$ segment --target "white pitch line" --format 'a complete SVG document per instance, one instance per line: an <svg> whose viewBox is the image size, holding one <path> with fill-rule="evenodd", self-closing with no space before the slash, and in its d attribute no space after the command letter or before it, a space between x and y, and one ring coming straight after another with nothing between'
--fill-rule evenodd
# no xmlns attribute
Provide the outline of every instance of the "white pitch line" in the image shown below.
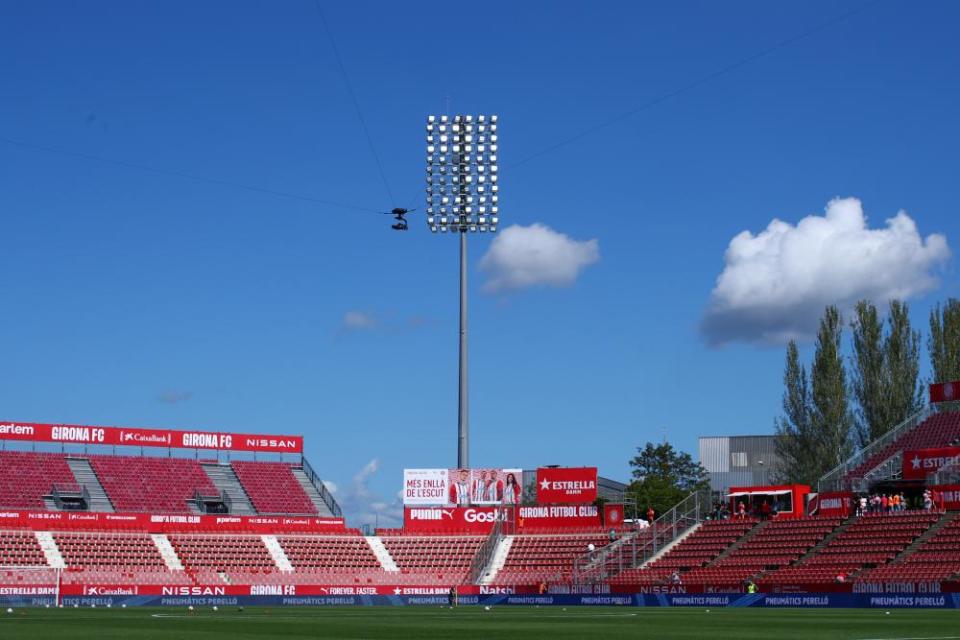
<svg viewBox="0 0 960 640"><path fill-rule="evenodd" d="M960 640L960 636L936 636L932 637L909 637L887 638L878 638L860 639L863 640Z"/></svg>
<svg viewBox="0 0 960 640"><path fill-rule="evenodd" d="M277 620L302 620L310 618L320 618L329 617L344 618L343 612L334 612L312 612L308 615L246 615L228 614L224 615L207 613L195 614L167 613L153 613L150 617L158 619L241 619L249 621L258 621L269 622ZM524 618L593 618L616 617L636 617L639 613L585 613L572 612L568 613L544 614L531 614ZM498 614L493 612L466 612L459 614L447 613L429 614L417 612L418 617L447 618L484 617Z"/></svg>

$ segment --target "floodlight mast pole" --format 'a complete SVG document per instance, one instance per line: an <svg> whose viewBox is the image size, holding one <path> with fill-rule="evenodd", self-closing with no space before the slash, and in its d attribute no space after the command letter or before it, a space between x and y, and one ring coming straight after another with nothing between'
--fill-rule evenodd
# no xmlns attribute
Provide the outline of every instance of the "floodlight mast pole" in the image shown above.
<svg viewBox="0 0 960 640"><path fill-rule="evenodd" d="M479 231L495 233L498 225L497 146L497 115L478 115L475 121L472 115L429 115L427 119L427 197L426 208L427 222L432 232L456 233L460 234L459 331L459 385L457 437L457 468L467 468L469 464L468 332L467 234Z"/></svg>
<svg viewBox="0 0 960 640"><path fill-rule="evenodd" d="M460 265L459 300L460 304L459 333L459 391L458 414L458 468L469 468L469 409L468 386L468 341L467 262L467 248L468 222L464 209L469 188L465 178L469 170L461 155L458 167L458 173L460 177L460 186L461 204L459 225L460 245Z"/></svg>

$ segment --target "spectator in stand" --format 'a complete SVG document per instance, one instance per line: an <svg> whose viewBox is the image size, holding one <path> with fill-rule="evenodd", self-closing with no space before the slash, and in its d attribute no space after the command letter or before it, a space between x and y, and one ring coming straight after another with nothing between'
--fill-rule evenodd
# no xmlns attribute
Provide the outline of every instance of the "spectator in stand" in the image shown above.
<svg viewBox="0 0 960 640"><path fill-rule="evenodd" d="M738 504L737 511L738 518L742 520L746 518L746 508L744 503L741 499Z"/></svg>
<svg viewBox="0 0 960 640"><path fill-rule="evenodd" d="M889 511L889 499L886 494L882 494L880 501L881 511L885 513Z"/></svg>
<svg viewBox="0 0 960 640"><path fill-rule="evenodd" d="M682 579L678 571L674 570L670 577L671 584L678 585L682 584Z"/></svg>
<svg viewBox="0 0 960 640"><path fill-rule="evenodd" d="M547 593L548 589L548 587L545 581L541 580L538 585L538 593L539 595L543 595Z"/></svg>
<svg viewBox="0 0 960 640"><path fill-rule="evenodd" d="M648 508L646 512L647 521L652 525L654 521L655 517L655 512L652 506L648 506Z"/></svg>
<svg viewBox="0 0 960 640"><path fill-rule="evenodd" d="M931 511L933 506L932 498L930 490L925 490L923 494L923 498L924 510Z"/></svg>
<svg viewBox="0 0 960 640"><path fill-rule="evenodd" d="M726 504L727 503L722 503L720 508L719 515L720 520L728 520L730 517L730 512Z"/></svg>
<svg viewBox="0 0 960 640"><path fill-rule="evenodd" d="M898 504L900 505L900 511L907 511L907 500L905 495L902 491L899 495L899 500Z"/></svg>
<svg viewBox="0 0 960 640"><path fill-rule="evenodd" d="M760 510L760 515L762 520L769 520L772 510L770 504L767 500L764 500L761 505Z"/></svg>
<svg viewBox="0 0 960 640"><path fill-rule="evenodd" d="M858 517L863 516L867 512L868 504L868 498L864 495L860 495L858 502L857 515Z"/></svg>
<svg viewBox="0 0 960 640"><path fill-rule="evenodd" d="M836 577L836 579L835 579L837 583L845 583L847 575L843 572L840 572Z"/></svg>
<svg viewBox="0 0 960 640"><path fill-rule="evenodd" d="M890 497L891 508L891 512L900 512L900 505L899 494L893 493Z"/></svg>
<svg viewBox="0 0 960 640"><path fill-rule="evenodd" d="M752 580L748 580L746 586L746 590L748 594L753 594L757 593L757 586Z"/></svg>

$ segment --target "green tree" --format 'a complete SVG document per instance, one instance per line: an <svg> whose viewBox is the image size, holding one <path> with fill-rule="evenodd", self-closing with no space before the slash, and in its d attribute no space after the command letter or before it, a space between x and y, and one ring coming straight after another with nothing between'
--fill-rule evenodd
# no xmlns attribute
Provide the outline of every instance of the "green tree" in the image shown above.
<svg viewBox="0 0 960 640"><path fill-rule="evenodd" d="M922 408L922 392L919 382L919 354L920 334L911 327L908 305L894 299L890 304L886 325L881 321L876 306L865 300L857 304L855 320L851 324L853 343L851 391L857 406L855 414L855 431L859 446L864 447Z"/></svg>
<svg viewBox="0 0 960 640"><path fill-rule="evenodd" d="M851 391L857 406L855 413L855 431L859 445L863 447L884 433L890 426L886 417L887 393L885 382L885 351L883 343L883 327L876 306L869 301L860 301L855 308L855 318L851 323L853 353L851 357L852 371Z"/></svg>
<svg viewBox="0 0 960 640"><path fill-rule="evenodd" d="M893 299L890 304L890 310L888 318L888 330L883 347L885 380L884 429L873 437L878 437L905 420L923 407L923 392L919 376L920 342L920 332L912 329L909 316L909 309L907 304Z"/></svg>
<svg viewBox="0 0 960 640"><path fill-rule="evenodd" d="M953 381L960 379L960 300L950 298L942 309L939 303L930 313L930 334L928 338L928 350L930 354L934 383Z"/></svg>
<svg viewBox="0 0 960 640"><path fill-rule="evenodd" d="M811 370L812 407L811 416L811 427L819 441L817 461L818 477L847 458L852 451L851 434L853 420L848 403L848 393L845 369L840 350L842 334L841 315L835 306L828 306L821 320L816 342L816 349Z"/></svg>
<svg viewBox="0 0 960 640"><path fill-rule="evenodd" d="M806 369L800 364L797 343L791 339L787 347L785 367L783 380L785 388L782 401L784 415L775 421L776 439L775 444L780 464L774 471L776 479L783 482L808 484L816 480L812 475L818 446L811 428L811 404L809 384Z"/></svg>
<svg viewBox="0 0 960 640"><path fill-rule="evenodd" d="M699 462L694 461L689 453L676 451L671 444L665 442L658 445L648 442L629 463L633 469L632 473L634 480L627 489L637 501L638 507L644 513L648 507L653 507L658 515L671 508L694 491L709 488L707 472Z"/></svg>

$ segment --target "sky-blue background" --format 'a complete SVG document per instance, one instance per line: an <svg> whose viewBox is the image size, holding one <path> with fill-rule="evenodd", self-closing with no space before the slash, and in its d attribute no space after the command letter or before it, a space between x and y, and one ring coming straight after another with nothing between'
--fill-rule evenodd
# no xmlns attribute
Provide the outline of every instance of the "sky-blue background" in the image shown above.
<svg viewBox="0 0 960 640"><path fill-rule="evenodd" d="M484 296L481 273L471 269L472 462L477 466L598 465L604 475L626 479L632 448L667 434L679 447L695 453L697 435L768 433L779 410L783 348L739 344L709 349L697 329L731 237L743 230L761 231L775 215L791 222L821 210L835 196L858 196L875 226L903 207L926 234L942 232L955 252L958 243L959 5L879 1L859 13L517 168L510 164L863 5L843 2L517 3L323 3L323 8L395 198L387 197L316 6L308 0L272 2L18 2L0 1L0 337L1 419L304 434L313 466L342 489L373 458L380 468L367 479L372 492L393 498L403 467L455 464L457 293L457 245L452 237L433 237L415 216L408 234L391 233L385 216L41 151L39 146L376 209L409 204L423 186L423 118L450 103L452 111L501 115L502 223L543 223L576 239L598 239L602 258L571 286ZM924 326L930 303L960 294L952 259L934 292L911 301L915 319ZM342 318L351 309L378 319L372 330L346 330ZM470 238L474 266L491 239Z"/></svg>

